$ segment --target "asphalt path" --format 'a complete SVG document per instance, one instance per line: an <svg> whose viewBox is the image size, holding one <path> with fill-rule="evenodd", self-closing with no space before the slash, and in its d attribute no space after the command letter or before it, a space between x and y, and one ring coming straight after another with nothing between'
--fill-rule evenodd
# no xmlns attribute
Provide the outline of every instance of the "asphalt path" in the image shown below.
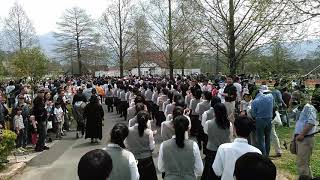
<svg viewBox="0 0 320 180"><path fill-rule="evenodd" d="M77 171L77 165L81 157L86 153L91 150L95 149L99 149L105 147L108 142L109 138L109 133L112 128L114 124L120 122L127 123L115 113L107 113L104 106L105 112L105 117L103 129L103 138L99 144L92 145L90 142L90 139L76 139L76 132L68 132L66 136L61 140L57 141L48 151L45 151L40 154L27 163L27 167L19 174L14 177L13 180L78 180ZM157 165L157 161L159 146L161 142L159 133L155 135L156 148L153 154L154 160L155 165ZM158 180L162 179L160 174L158 171Z"/></svg>

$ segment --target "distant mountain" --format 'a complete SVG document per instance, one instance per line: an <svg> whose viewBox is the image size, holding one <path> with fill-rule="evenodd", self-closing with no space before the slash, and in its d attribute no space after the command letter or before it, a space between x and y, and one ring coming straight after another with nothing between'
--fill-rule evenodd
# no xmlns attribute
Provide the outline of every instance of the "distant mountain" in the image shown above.
<svg viewBox="0 0 320 180"><path fill-rule="evenodd" d="M285 43L285 47L287 47L293 54L295 58L300 59L306 58L311 53L317 50L320 46L320 39L317 39L313 40L307 40L296 42Z"/></svg>
<svg viewBox="0 0 320 180"><path fill-rule="evenodd" d="M293 58L298 60L306 58L308 55L312 55L312 53L316 51L319 47L320 49L320 39L315 39L313 40L307 40L291 42L284 42L283 45L289 50L292 55ZM262 47L261 48L262 52L267 55L269 55L271 52L271 45L269 44Z"/></svg>
<svg viewBox="0 0 320 180"><path fill-rule="evenodd" d="M320 39L316 39L312 40L308 40L293 42L285 42L283 45L289 49L295 59L301 59L305 58L311 53L315 51L319 46L320 49ZM42 48L49 57L54 57L55 55L54 51L55 47L55 45L57 42L55 38L54 37L54 32L50 32L39 36L39 40L41 48ZM266 53L267 55L270 51L270 45L269 45L262 47L262 51Z"/></svg>
<svg viewBox="0 0 320 180"><path fill-rule="evenodd" d="M54 33L52 32L50 32L39 36L39 42L41 47L47 55L49 57L54 57L55 53L54 54L55 45L57 42L55 38L54 37Z"/></svg>

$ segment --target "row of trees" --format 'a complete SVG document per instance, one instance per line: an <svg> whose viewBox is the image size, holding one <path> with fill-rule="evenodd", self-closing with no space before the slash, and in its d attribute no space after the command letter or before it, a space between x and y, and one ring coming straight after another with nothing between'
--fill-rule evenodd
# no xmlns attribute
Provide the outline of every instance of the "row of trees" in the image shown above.
<svg viewBox="0 0 320 180"><path fill-rule="evenodd" d="M99 19L95 20L83 9L76 7L66 10L58 23L58 28L54 35L58 42L56 52L63 60L76 59L81 75L84 70L83 64L89 64L97 60L103 61L109 56L120 67L120 75L123 76L125 60L137 60L139 74L144 52L149 51L162 52L165 57L167 65L170 70L170 76L173 77L173 71L174 67L185 68L188 59L198 53L206 53L211 54L217 67L221 64L225 65L231 74L236 74L239 70L254 53L260 46L277 41L303 38L308 27L306 23L312 22L319 14L320 4L319 0L272 0L198 0L142 0L138 3L131 0L113 0ZM25 48L36 47L37 43L34 29L21 6L15 4L5 22L5 37L10 38L10 45L13 49L21 51ZM272 59L279 64L281 60L276 58Z"/></svg>
<svg viewBox="0 0 320 180"><path fill-rule="evenodd" d="M10 9L8 17L4 19L1 42L3 42L2 46L4 50L0 50L0 76L10 75L14 77L32 77L37 78L41 77L47 73L47 67L49 64L49 60L47 56L42 51L39 46L38 39L35 30L31 21L22 7L16 2L13 7Z"/></svg>

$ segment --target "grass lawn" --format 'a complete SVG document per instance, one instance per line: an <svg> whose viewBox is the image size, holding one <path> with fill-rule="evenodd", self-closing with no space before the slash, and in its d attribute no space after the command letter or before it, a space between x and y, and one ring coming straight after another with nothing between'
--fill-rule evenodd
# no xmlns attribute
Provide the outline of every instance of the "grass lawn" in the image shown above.
<svg viewBox="0 0 320 180"><path fill-rule="evenodd" d="M277 159L273 159L273 161L277 167L278 170L285 172L289 174L291 178L297 175L296 164L296 156L290 153L289 149L288 150L285 149L283 145L285 140L287 142L288 148L289 148L289 143L291 140L294 128L294 127L289 128L287 127L277 127L276 129L283 151L282 157ZM314 177L320 177L320 135L318 134L315 138L316 142L315 146L311 160L311 166L313 173ZM271 155L275 154L273 146L271 150Z"/></svg>

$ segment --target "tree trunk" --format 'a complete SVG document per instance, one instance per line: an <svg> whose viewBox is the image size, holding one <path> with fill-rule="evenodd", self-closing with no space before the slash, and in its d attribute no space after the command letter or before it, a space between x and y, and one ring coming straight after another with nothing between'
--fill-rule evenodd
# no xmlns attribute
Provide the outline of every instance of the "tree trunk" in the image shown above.
<svg viewBox="0 0 320 180"><path fill-rule="evenodd" d="M169 20L168 18L169 22L169 26L168 24L169 28L168 34L169 46L169 63L170 75L170 79L174 80L173 72L174 68L173 53L173 41L172 32L173 34L172 29L172 13L171 0L167 0L169 1Z"/></svg>
<svg viewBox="0 0 320 180"><path fill-rule="evenodd" d="M234 6L234 2L233 0L229 0L229 23L228 27L229 45L229 52L228 56L229 62L229 69L230 75L235 75L236 73L237 66L236 59L236 54L235 39L236 41L234 26L234 17L235 11Z"/></svg>
<svg viewBox="0 0 320 180"><path fill-rule="evenodd" d="M219 73L219 52L218 48L219 44L217 41L216 47L217 45L216 59L216 73L214 74L218 75Z"/></svg>
<svg viewBox="0 0 320 180"><path fill-rule="evenodd" d="M137 48L136 46L137 50L136 54L137 58L138 72L138 76L141 76L141 66L139 48L139 35L137 31L136 38L136 44Z"/></svg>
<svg viewBox="0 0 320 180"><path fill-rule="evenodd" d="M76 37L77 45L77 59L79 67L79 75L82 75L82 65L81 58L80 45L79 34L77 34L77 39Z"/></svg>
<svg viewBox="0 0 320 180"><path fill-rule="evenodd" d="M117 5L119 5L118 9L119 17L119 63L120 73L120 77L123 77L124 72L123 74L124 69L123 64L124 60L123 53L123 38L122 25L121 8L121 0L119 0L119 4Z"/></svg>
<svg viewBox="0 0 320 180"><path fill-rule="evenodd" d="M19 43L19 49L21 52L22 48L22 35L20 23L20 19L18 16L18 29Z"/></svg>

